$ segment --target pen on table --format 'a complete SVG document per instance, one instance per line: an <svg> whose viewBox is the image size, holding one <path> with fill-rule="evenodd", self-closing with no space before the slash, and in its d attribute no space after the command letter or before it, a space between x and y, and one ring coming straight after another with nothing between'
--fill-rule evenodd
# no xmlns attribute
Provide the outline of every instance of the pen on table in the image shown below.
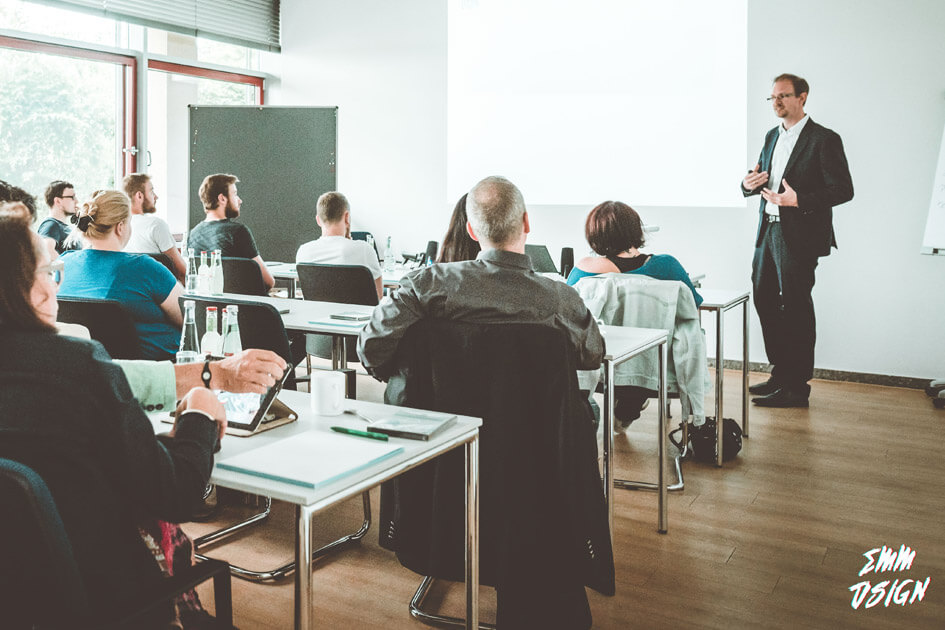
<svg viewBox="0 0 945 630"><path fill-rule="evenodd" d="M349 435L368 438L383 441L388 441L388 437L386 434L364 431L337 426L331 426L330 428L332 431Z"/></svg>

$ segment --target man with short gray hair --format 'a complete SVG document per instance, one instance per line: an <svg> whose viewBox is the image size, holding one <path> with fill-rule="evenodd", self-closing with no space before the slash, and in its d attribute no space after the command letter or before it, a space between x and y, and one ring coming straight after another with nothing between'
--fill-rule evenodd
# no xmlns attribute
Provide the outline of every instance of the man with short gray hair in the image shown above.
<svg viewBox="0 0 945 630"><path fill-rule="evenodd" d="M596 322L575 290L564 283L547 278L533 271L524 249L529 227L529 221L522 194L514 184L502 177L488 177L474 186L467 196L467 230L472 238L480 243L482 249L476 260L437 264L408 274L401 282L401 286L380 303L359 338L358 353L365 368L377 378L388 379L395 367L392 361L401 338L412 324L424 318L449 319L472 323L537 323L555 327L564 331L575 353L579 369L598 369L603 356L604 344Z"/></svg>

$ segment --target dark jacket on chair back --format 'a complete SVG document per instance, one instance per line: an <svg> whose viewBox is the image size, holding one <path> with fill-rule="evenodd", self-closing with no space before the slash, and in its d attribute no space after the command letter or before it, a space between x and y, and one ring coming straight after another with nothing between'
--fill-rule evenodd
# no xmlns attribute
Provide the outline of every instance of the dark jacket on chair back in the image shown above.
<svg viewBox="0 0 945 630"><path fill-rule="evenodd" d="M574 356L563 332L553 327L530 324L471 324L442 320L423 320L412 326L399 344L393 381L403 381L403 389L388 388L399 397L396 404L484 418L480 434L480 582L497 587L499 628L589 628L592 622L584 585L611 596L614 592L614 566L603 493L597 466L596 436L586 398L581 396L577 385ZM464 470L462 449L457 449L385 484L382 490L380 544L396 552L402 564L420 574L460 581L464 579Z"/></svg>

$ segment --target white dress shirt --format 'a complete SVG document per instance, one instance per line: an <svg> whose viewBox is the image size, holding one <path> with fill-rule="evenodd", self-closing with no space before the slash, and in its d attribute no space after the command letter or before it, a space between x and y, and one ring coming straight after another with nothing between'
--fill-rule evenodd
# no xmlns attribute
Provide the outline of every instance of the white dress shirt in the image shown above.
<svg viewBox="0 0 945 630"><path fill-rule="evenodd" d="M779 136L773 151L768 184L769 190L778 193L786 166L797 142L798 137L809 119L809 115L805 116L789 129L785 129L782 123L779 127ZM779 216L780 207L769 202L765 206L765 214Z"/></svg>

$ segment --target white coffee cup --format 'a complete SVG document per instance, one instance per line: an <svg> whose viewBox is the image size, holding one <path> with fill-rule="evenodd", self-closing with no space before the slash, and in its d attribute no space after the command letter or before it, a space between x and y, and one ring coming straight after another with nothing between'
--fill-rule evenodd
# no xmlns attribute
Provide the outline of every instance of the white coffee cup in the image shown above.
<svg viewBox="0 0 945 630"><path fill-rule="evenodd" d="M311 390L310 403L311 409L315 414L331 416L343 414L344 404L346 384L345 375L341 372L324 370L320 371L316 370L311 373L310 392Z"/></svg>

